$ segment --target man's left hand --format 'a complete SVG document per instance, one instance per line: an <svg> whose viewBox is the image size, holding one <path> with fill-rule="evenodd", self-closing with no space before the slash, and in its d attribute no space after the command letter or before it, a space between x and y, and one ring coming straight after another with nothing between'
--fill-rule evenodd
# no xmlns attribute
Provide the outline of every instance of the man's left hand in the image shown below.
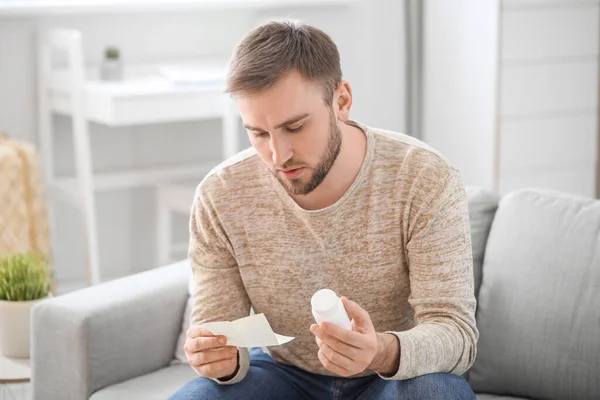
<svg viewBox="0 0 600 400"><path fill-rule="evenodd" d="M394 334L383 334L376 332L368 312L352 301L343 296L341 299L348 314L352 321L352 330L347 330L329 323L313 324L310 328L319 348L318 357L323 366L328 370L340 376L348 377L361 373L367 369L387 375L392 375L398 370L399 354L399 342Z"/></svg>

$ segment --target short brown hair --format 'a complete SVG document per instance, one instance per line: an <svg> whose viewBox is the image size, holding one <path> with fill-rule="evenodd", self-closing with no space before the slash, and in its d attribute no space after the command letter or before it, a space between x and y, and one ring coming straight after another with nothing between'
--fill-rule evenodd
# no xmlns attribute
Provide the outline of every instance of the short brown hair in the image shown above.
<svg viewBox="0 0 600 400"><path fill-rule="evenodd" d="M285 75L293 71L297 71L305 78L311 81L320 83L324 89L324 100L329 106L332 101L334 92L342 78L339 53L337 47L333 41L326 33L312 26L286 21L284 22L269 22L254 29L238 44L231 59L227 79L227 92L235 96L250 95L271 88Z"/></svg>

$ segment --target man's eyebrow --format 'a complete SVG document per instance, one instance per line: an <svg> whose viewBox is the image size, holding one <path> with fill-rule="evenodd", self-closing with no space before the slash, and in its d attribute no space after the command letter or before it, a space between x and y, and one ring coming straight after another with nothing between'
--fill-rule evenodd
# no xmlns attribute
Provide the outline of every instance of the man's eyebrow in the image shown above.
<svg viewBox="0 0 600 400"><path fill-rule="evenodd" d="M306 113L301 115L293 117L275 126L275 130L281 128L285 126L291 125L304 119L310 115ZM263 131L263 129L255 127L253 127L244 123L244 128L255 131Z"/></svg>

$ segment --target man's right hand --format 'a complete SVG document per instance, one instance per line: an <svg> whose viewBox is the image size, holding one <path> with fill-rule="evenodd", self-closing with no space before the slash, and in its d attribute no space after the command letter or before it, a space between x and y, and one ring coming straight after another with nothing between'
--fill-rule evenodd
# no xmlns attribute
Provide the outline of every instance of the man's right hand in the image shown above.
<svg viewBox="0 0 600 400"><path fill-rule="evenodd" d="M234 376L237 371L238 365L238 348L233 346L226 346L226 336L214 336L210 331L200 326L192 326L186 332L186 342L184 346L184 350L190 365L203 377L227 380Z"/></svg>

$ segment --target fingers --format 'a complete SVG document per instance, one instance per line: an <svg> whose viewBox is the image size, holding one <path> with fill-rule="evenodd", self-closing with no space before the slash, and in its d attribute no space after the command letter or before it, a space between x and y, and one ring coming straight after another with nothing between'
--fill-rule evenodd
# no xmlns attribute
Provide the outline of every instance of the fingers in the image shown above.
<svg viewBox="0 0 600 400"><path fill-rule="evenodd" d="M185 350L190 352L194 352L223 347L226 345L227 341L226 337L222 336L215 336L211 337L199 337L187 339L185 345Z"/></svg>
<svg viewBox="0 0 600 400"><path fill-rule="evenodd" d="M324 351L320 349L317 355L320 361L325 368L330 371L338 375L346 377L351 375L349 371L337 364L333 361L326 355Z"/></svg>
<svg viewBox="0 0 600 400"><path fill-rule="evenodd" d="M354 361L359 357L360 349L356 347L347 344L334 337L326 338L324 342L322 338L316 337L316 341L319 348L322 348L322 343L336 352L343 355L350 360Z"/></svg>
<svg viewBox="0 0 600 400"><path fill-rule="evenodd" d="M232 359L237 359L237 353L238 351L236 347L226 347L221 349L200 351L198 352L188 354L188 361L193 367L197 368L207 364L215 363Z"/></svg>
<svg viewBox="0 0 600 400"><path fill-rule="evenodd" d="M324 354L327 358L335 364L347 370L351 369L354 362L354 358L349 357L349 355L339 351L335 349L320 339L316 337L316 342L319 348Z"/></svg>
<svg viewBox="0 0 600 400"><path fill-rule="evenodd" d="M188 363L202 376L210 378L220 378L232 375L238 367L238 351L237 347L231 346L226 346L227 342L227 338L221 335L219 336L213 334L207 329L198 325L193 325L186 332L186 342L184 346L185 353L188 359Z"/></svg>
<svg viewBox="0 0 600 400"><path fill-rule="evenodd" d="M201 336L215 336L207 329L200 325L192 325L187 329L186 334L186 338L193 338Z"/></svg>
<svg viewBox="0 0 600 400"><path fill-rule="evenodd" d="M319 325L313 324L310 329L313 334L326 341L333 340L337 340L359 349L363 347L362 341L363 342L361 333L341 328L336 325L328 323L322 323Z"/></svg>
<svg viewBox="0 0 600 400"><path fill-rule="evenodd" d="M186 332L186 342L184 348L186 351L192 352L201 351L207 349L222 347L227 344L227 338L222 335L217 336L213 334L207 329L198 325L190 327Z"/></svg>
<svg viewBox="0 0 600 400"><path fill-rule="evenodd" d="M352 376L364 371L372 362L377 352L377 334L367 311L354 302L342 296L342 301L347 312L352 319L353 330L344 329L330 323L313 324L310 328L311 333L316 336L316 342L319 348L318 357L325 368L334 373L341 376Z"/></svg>
<svg viewBox="0 0 600 400"><path fill-rule="evenodd" d="M238 363L238 359L235 354L233 357L226 359L218 361L205 364L201 364L200 366L193 366L196 370L201 376L211 378L221 378L232 375L236 371Z"/></svg>
<svg viewBox="0 0 600 400"><path fill-rule="evenodd" d="M342 295L341 300L350 318L354 320L354 325L359 332L363 332L364 330L368 330L373 325L368 312L361 307L355 302L349 299Z"/></svg>

